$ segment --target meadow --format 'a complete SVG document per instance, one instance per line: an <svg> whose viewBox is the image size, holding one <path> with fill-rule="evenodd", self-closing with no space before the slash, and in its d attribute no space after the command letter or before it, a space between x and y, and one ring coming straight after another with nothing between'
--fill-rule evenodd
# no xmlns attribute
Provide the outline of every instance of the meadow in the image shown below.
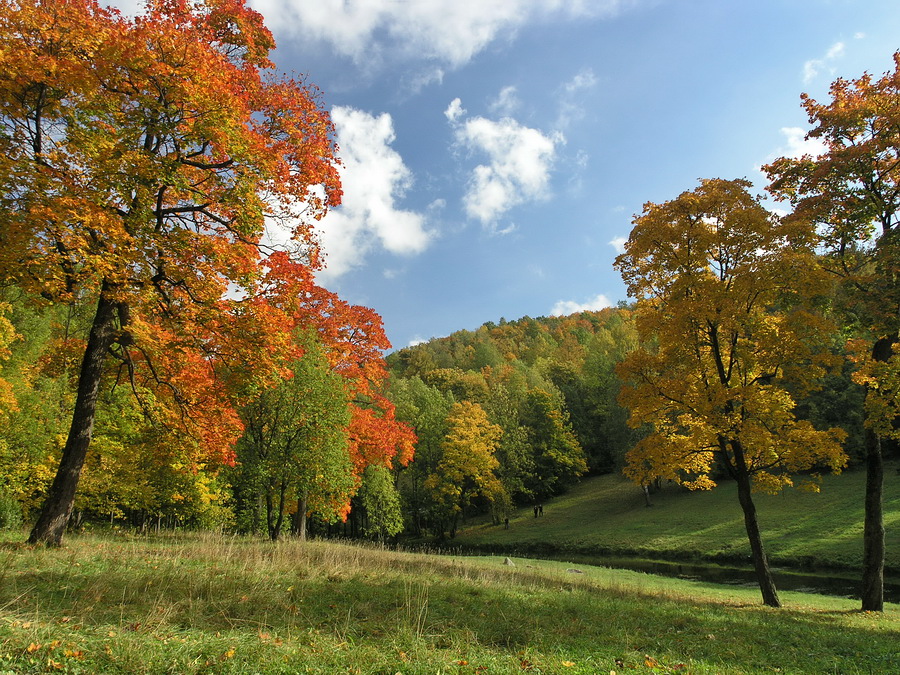
<svg viewBox="0 0 900 675"><path fill-rule="evenodd" d="M857 601L796 593L783 593L784 608L775 610L761 606L756 589L719 586L603 568L515 558L508 565L503 557L460 558L319 541L274 543L260 539L207 533L160 534L144 538L128 532L68 536L62 549L25 546L18 533L4 533L0 553L0 673L383 673L387 674L568 673L882 673L895 671L900 661L900 607L891 604L883 615L857 612Z"/></svg>
<svg viewBox="0 0 900 675"><path fill-rule="evenodd" d="M543 516L535 519L531 508L520 509L511 519L509 530L483 519L471 520L459 532L450 545L498 552L541 553L548 552L631 555L677 560L699 560L728 563L749 561L750 551L734 483L724 482L711 491L692 492L673 484L663 484L662 490L651 495L652 507L647 507L641 490L620 475L612 474L585 479L568 493L544 504ZM822 476L819 493L787 488L776 495L754 494L764 542L771 562L775 565L859 570L862 558L864 470ZM887 463L883 502L886 534L886 569L900 575L900 463Z"/></svg>

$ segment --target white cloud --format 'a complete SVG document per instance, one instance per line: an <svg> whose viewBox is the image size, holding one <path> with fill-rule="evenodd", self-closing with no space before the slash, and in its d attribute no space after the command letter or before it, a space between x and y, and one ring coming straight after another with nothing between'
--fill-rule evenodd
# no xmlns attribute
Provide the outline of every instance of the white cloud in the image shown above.
<svg viewBox="0 0 900 675"><path fill-rule="evenodd" d="M780 132L785 136L786 142L786 146L777 152L777 156L782 156L794 159L798 159L806 155L816 157L825 153L827 149L824 143L819 139L806 139L806 133L802 128L796 127L783 127Z"/></svg>
<svg viewBox="0 0 900 675"><path fill-rule="evenodd" d="M517 28L532 20L565 19L580 17L604 17L616 14L632 0L505 0L498 2L473 2L469 0L407 0L402 2L379 0L253 0L251 5L265 16L267 25L277 33L288 34L307 41L318 40L329 43L336 51L362 64L370 65L389 52L393 56L445 63L455 68L465 63L496 39L514 34Z"/></svg>
<svg viewBox="0 0 900 675"><path fill-rule="evenodd" d="M592 89L597 85L598 80L591 68L584 68L569 80L563 83L558 89L557 97L559 101L559 110L555 128L562 130L567 129L571 124L580 120L585 116L585 108L581 99L583 93Z"/></svg>
<svg viewBox="0 0 900 675"><path fill-rule="evenodd" d="M837 42L830 47L822 58L808 60L804 63L803 74L803 80L804 84L810 84L822 71L827 71L829 75L833 75L835 71L832 64L844 55L845 47L844 42Z"/></svg>
<svg viewBox="0 0 900 675"><path fill-rule="evenodd" d="M502 89L495 100L489 105L489 110L495 115L506 117L511 116L516 110L520 106L520 102L517 96L517 90L515 86L507 86Z"/></svg>
<svg viewBox="0 0 900 675"><path fill-rule="evenodd" d="M583 69L570 80L564 83L562 87L563 91L569 94L573 94L583 90L593 88L597 83L597 78L591 68L589 67Z"/></svg>
<svg viewBox="0 0 900 675"><path fill-rule="evenodd" d="M607 243L612 246L616 252L620 254L625 252L625 245L627 241L626 237L621 237L616 237Z"/></svg>
<svg viewBox="0 0 900 675"><path fill-rule="evenodd" d="M602 294L599 294L583 303L570 300L557 302L551 311L551 316L565 316L586 311L597 311L612 306L607 297Z"/></svg>
<svg viewBox="0 0 900 675"><path fill-rule="evenodd" d="M462 107L460 98L455 98L448 106L444 113L445 117L452 123L457 122L461 117L465 115L467 111Z"/></svg>
<svg viewBox="0 0 900 675"><path fill-rule="evenodd" d="M394 254L409 255L420 253L429 245L432 235L426 228L426 219L423 214L398 208L396 202L412 184L412 175L399 154L390 147L395 138L391 116L385 113L377 116L349 107L335 107L331 114L336 130L342 164L340 169L343 189L343 201L341 206L333 210L316 226L326 257L327 269L319 276L327 278L336 278L362 263L367 253L378 246Z"/></svg>
<svg viewBox="0 0 900 675"><path fill-rule="evenodd" d="M548 136L536 129L528 128L508 116L497 121L479 117L470 118L461 123L461 115L448 115L448 119L457 124L455 137L457 143L471 151L487 155L488 163L475 166L463 200L466 214L501 234L512 230L511 226L497 231L497 221L511 209L526 202L546 199L549 195L550 172L556 158L556 146L565 140L558 134ZM459 99L455 99L448 110L461 110Z"/></svg>

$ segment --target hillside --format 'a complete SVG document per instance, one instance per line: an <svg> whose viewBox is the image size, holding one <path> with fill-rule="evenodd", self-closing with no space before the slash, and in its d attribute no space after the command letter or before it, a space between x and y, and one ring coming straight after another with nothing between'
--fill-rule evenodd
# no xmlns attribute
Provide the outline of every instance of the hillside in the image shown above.
<svg viewBox="0 0 900 675"><path fill-rule="evenodd" d="M725 482L710 492L690 492L673 484L652 495L653 507L645 507L643 495L634 485L617 474L584 479L568 493L544 503L544 516L536 519L530 506L515 511L508 530L481 520L462 527L452 544L489 550L550 551L627 554L669 559L704 559L734 562L748 559L750 552L734 484ZM764 540L772 563L793 566L814 565L856 569L861 565L864 480L864 471L849 471L839 476L824 476L820 494L791 489L775 495L757 494L756 498ZM897 476L900 462L888 465L884 500L888 570L900 573L900 481Z"/></svg>

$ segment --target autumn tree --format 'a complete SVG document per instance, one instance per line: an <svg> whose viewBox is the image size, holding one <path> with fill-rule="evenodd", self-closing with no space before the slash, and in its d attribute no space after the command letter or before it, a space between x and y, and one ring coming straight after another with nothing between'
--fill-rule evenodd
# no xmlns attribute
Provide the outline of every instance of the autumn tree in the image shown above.
<svg viewBox="0 0 900 675"><path fill-rule="evenodd" d="M703 180L699 187L663 204L648 203L636 220L625 251L615 262L636 302L636 322L644 346L629 354L618 370L626 383L621 400L631 411L632 425L651 424L654 430L628 453L626 475L642 484L661 476L700 490L715 487L714 472L720 469L736 482L754 565L765 605L781 606L766 558L752 494L753 489L773 491L793 483L793 473L822 468L838 471L845 462L839 429L823 431L795 418L793 393L809 389L824 372L828 354L818 349L823 322L800 301L825 291L824 281L815 261L813 231L795 222L781 221L748 193L749 181Z"/></svg>
<svg viewBox="0 0 900 675"><path fill-rule="evenodd" d="M433 493L435 501L443 506L451 538L455 534L460 516L475 497L482 496L492 501L502 498L502 486L495 473L498 463L495 454L502 431L500 427L491 423L482 407L475 403L464 401L452 406L447 418L448 432L442 443L442 454L433 473L425 480L425 487Z"/></svg>
<svg viewBox="0 0 900 675"><path fill-rule="evenodd" d="M68 521L92 432L104 364L111 358L125 379L154 390L159 404L152 412L165 424L190 427L208 454L229 462L242 426L217 373L231 358L265 362L290 347L283 314L262 301L261 279L271 258L260 243L266 221L292 223L293 272L302 278L318 260L310 225L341 198L331 123L312 86L274 75L268 55L274 43L260 16L239 0L212 1L149 0L142 15L130 20L92 0L0 0L0 282L18 284L27 294L50 304L94 303L93 317L84 347L69 433L56 476L29 541L59 544Z"/></svg>
<svg viewBox="0 0 900 675"><path fill-rule="evenodd" d="M830 88L830 99L822 104L806 94L800 96L812 127L806 138L821 143L822 153L798 158L780 158L765 168L772 182L769 189L776 197L789 201L795 210L788 218L813 225L821 232L824 252L820 263L840 281L839 308L846 324L856 329L860 354L857 379L866 386L866 444L867 478L865 505L862 606L863 610L883 611L884 528L882 502L883 469L882 438L897 434L900 392L897 383L900 360L897 356L900 326L900 122L900 51L894 54L895 70L877 79L867 74L855 80L837 79Z"/></svg>

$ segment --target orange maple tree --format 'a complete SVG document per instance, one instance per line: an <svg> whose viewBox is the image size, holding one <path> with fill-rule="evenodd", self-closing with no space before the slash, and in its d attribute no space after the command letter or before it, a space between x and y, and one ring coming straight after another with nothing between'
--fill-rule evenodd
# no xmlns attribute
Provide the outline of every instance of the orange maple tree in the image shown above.
<svg viewBox="0 0 900 675"><path fill-rule="evenodd" d="M84 350L70 430L58 471L29 541L59 544L70 515L80 473L89 445L104 365L112 358L137 392L152 387L158 404L153 411L170 424L193 428L207 452L227 462L242 425L229 400L226 378L216 376L235 363L256 362L259 373L271 373L291 348L291 314L266 300L276 286L310 282L309 270L320 264L311 225L341 198L331 123L314 87L276 74L268 55L275 44L261 17L241 0L149 0L142 15L130 19L91 0L0 0L0 206L4 222L0 235L0 278L49 303L92 303L96 307ZM291 227L291 266L260 244L268 221ZM288 270L294 278L279 278L277 272Z"/></svg>

